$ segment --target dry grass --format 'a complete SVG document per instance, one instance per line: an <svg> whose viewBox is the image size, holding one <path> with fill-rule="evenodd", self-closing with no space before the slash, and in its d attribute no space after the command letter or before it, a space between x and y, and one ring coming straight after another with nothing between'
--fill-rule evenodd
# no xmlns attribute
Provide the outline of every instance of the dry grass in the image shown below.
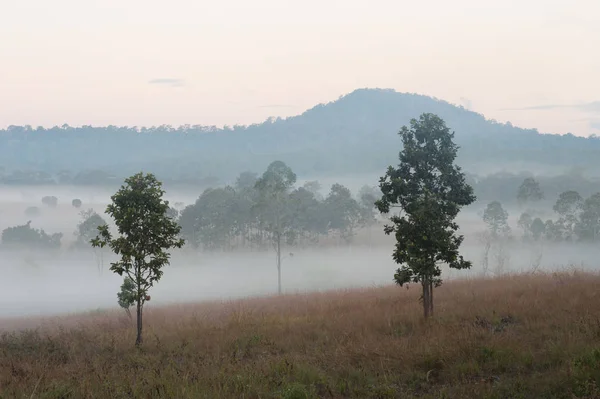
<svg viewBox="0 0 600 399"><path fill-rule="evenodd" d="M38 329L7 333L0 340L0 398L314 398L545 398L600 397L600 310L600 276L580 273L556 275L520 275L493 279L450 282L435 290L436 316L428 322L422 320L418 288L405 289L391 287L256 299L223 303L189 304L158 309L148 308L145 316L144 345L139 350L134 347L134 328L120 313L99 313L46 321Z"/></svg>

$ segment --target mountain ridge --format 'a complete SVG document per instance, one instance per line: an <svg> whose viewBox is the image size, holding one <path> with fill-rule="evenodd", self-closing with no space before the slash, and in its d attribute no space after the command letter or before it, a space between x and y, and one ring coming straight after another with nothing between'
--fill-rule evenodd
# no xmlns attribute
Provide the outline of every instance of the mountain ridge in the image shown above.
<svg viewBox="0 0 600 399"><path fill-rule="evenodd" d="M52 173L67 170L76 173L87 170L102 170L123 177L140 169L151 170L163 176L212 176L226 180L242 171L248 170L259 172L272 160L281 159L303 175L332 175L379 172L396 162L401 143L397 133L401 127L424 112L438 114L456 134L455 139L460 148L458 162L467 169L487 170L513 168L561 169L576 167L587 169L600 167L600 139L567 135L540 133L535 129L526 129L488 119L481 114L436 98L414 93L403 93L390 89L360 88L327 103L318 104L298 115L282 118L272 117L261 123L220 128L214 126L186 125L175 128L164 126L145 128L106 126L58 127L37 129L13 126L0 131L0 165L7 170L40 170Z"/></svg>

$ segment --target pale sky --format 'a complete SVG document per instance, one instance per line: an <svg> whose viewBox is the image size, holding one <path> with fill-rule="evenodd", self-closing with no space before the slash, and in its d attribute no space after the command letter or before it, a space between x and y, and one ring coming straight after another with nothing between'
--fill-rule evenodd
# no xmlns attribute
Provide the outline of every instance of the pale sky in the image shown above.
<svg viewBox="0 0 600 399"><path fill-rule="evenodd" d="M600 132L600 1L596 0L318 0L222 0L210 2L199 0L0 0L0 127L11 125L122 125L135 126L197 124L246 124L264 121L267 117L296 115L319 103L331 101L358 88L375 87L425 94L466 106L491 118L552 133L571 132L580 136ZM514 110L534 106L554 106L541 110Z"/></svg>

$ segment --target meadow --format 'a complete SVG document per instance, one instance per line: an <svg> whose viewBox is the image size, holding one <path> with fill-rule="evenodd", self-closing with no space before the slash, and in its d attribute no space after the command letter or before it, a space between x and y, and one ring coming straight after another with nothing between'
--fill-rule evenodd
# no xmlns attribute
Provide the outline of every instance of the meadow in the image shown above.
<svg viewBox="0 0 600 399"><path fill-rule="evenodd" d="M298 398L597 398L600 394L600 275L571 269L556 273L517 274L488 279L472 278L450 281L435 290L435 317L424 321L419 301L420 287L413 285L407 289L393 286L338 290L311 294L290 294L281 296L148 307L144 316L144 343L140 349L134 348L135 332L132 323L122 311L110 310L55 317L4 320L0 345L0 397L7 398Z"/></svg>

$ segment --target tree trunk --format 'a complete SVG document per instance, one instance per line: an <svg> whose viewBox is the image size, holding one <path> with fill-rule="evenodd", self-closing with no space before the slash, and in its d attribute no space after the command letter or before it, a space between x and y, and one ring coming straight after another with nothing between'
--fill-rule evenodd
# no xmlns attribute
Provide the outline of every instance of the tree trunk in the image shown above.
<svg viewBox="0 0 600 399"><path fill-rule="evenodd" d="M138 261L136 261L136 272L137 294L137 302L136 300L137 306L136 310L137 322L137 336L135 345L139 347L142 343L142 322L143 302L144 298L142 298L141 283L141 269L140 265Z"/></svg>
<svg viewBox="0 0 600 399"><path fill-rule="evenodd" d="M141 298L138 298L137 303L137 331L136 346L140 346L143 342L142 337L142 313L143 309L142 307Z"/></svg>
<svg viewBox="0 0 600 399"><path fill-rule="evenodd" d="M423 292L422 297L424 313L424 317L427 318L429 317L429 312L430 308L429 303L429 291L430 287L427 276L426 278L425 276L424 279L422 283Z"/></svg>
<svg viewBox="0 0 600 399"><path fill-rule="evenodd" d="M429 316L433 316L434 311L433 302L433 288L434 290L433 282L431 279L429 282Z"/></svg>
<svg viewBox="0 0 600 399"><path fill-rule="evenodd" d="M277 249L276 247L277 255L277 260L278 280L278 293L280 296L282 292L281 281L281 236L278 232L277 235Z"/></svg>

